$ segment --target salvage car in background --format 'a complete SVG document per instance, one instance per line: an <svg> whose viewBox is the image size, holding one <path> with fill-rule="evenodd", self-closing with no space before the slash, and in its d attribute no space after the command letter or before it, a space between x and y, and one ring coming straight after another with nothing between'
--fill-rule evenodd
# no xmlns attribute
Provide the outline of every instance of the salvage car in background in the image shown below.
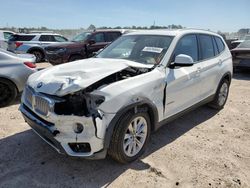
<svg viewBox="0 0 250 188"><path fill-rule="evenodd" d="M36 57L30 54L16 54L0 49L0 107L4 107L12 103L15 99L18 94L23 91L26 82L28 78L32 73L36 72L35 58Z"/></svg>
<svg viewBox="0 0 250 188"><path fill-rule="evenodd" d="M131 162L141 156L147 145L151 133L167 122L179 116L188 110L207 103L212 107L219 110L223 108L227 100L232 72L232 61L231 54L222 37L215 33L199 30L186 29L184 30L156 30L135 32L122 36L108 46L94 58L86 59L52 67L38 72L30 76L23 94L20 109L24 118L34 131L59 152L74 156L96 159L104 158L107 153L116 160L123 163Z"/></svg>
<svg viewBox="0 0 250 188"><path fill-rule="evenodd" d="M246 70L246 69L250 70L250 40L246 40L241 43L235 48L231 50L232 55L233 59L233 62L234 70Z"/></svg>
<svg viewBox="0 0 250 188"><path fill-rule="evenodd" d="M15 34L15 33L11 31L1 30L0 31L0 48L5 49L6 50L8 45L8 41L10 37L14 34Z"/></svg>
<svg viewBox="0 0 250 188"><path fill-rule="evenodd" d="M32 33L30 34L16 34L12 36L9 40L8 45L8 51L9 51L20 54L23 53L28 53L32 54L36 56L36 62L40 62L45 60L45 56L44 47L50 44L52 44L69 41L63 36L58 34L50 33Z"/></svg>
<svg viewBox="0 0 250 188"><path fill-rule="evenodd" d="M90 31L84 32L74 37L71 42L63 43L59 44L51 45L45 48L46 54L46 59L53 65L55 65L73 61L86 58L92 57L94 54L96 52L103 48L122 35L121 31L113 30L100 30L96 31Z"/></svg>
<svg viewBox="0 0 250 188"><path fill-rule="evenodd" d="M246 35L243 40L235 40L231 42L232 49L236 48L238 45L247 40L250 40L250 35Z"/></svg>

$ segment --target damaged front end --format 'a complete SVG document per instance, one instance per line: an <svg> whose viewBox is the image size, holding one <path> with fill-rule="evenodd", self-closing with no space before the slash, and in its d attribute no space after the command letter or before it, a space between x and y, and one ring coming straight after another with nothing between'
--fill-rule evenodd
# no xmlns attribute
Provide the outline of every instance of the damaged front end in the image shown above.
<svg viewBox="0 0 250 188"><path fill-rule="evenodd" d="M96 159L105 157L106 153L103 146L106 129L113 118L116 115L111 113L106 113L100 110L99 106L105 103L106 96L97 94L95 92L113 83L151 71L153 69L145 68L135 68L130 66L104 77L84 88L74 87L76 91L59 96L55 94L49 93L41 92L36 88L28 86L24 90L22 98L22 102L20 109L26 121L36 133L59 152L62 153L73 156L77 156ZM74 85L74 81L71 80L71 84ZM60 94L64 92L57 90Z"/></svg>
<svg viewBox="0 0 250 188"><path fill-rule="evenodd" d="M87 109L84 101L88 101L75 94L70 96L64 97L51 96L35 92L32 88L26 87L23 93L22 99L22 103L19 109L22 113L25 120L38 135L59 152L72 156L87 157L94 157L94 153L99 153L103 148L103 141L101 132L97 132L97 126L102 128L104 122L99 118L102 118L98 112L93 110L92 114L90 116L91 110Z"/></svg>
<svg viewBox="0 0 250 188"><path fill-rule="evenodd" d="M105 100L105 96L94 94L92 92L100 89L106 86L115 82L119 81L135 76L145 73L149 71L149 69L141 68L132 68L130 67L113 74L106 77L100 80L88 87L82 90L76 92L72 94L69 94L60 98L59 100L60 102L55 103L54 112L59 115L72 115L90 117L96 118L97 117L101 118L101 116L99 112L98 111L98 106L100 106Z"/></svg>

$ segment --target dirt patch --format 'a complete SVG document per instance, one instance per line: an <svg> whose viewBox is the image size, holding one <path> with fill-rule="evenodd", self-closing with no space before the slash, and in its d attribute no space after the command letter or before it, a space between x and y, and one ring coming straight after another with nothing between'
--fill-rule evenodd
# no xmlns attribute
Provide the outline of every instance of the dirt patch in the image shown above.
<svg viewBox="0 0 250 188"><path fill-rule="evenodd" d="M213 110L205 106L193 111L178 119L166 125L153 134L150 143L146 152L141 159L131 164L123 165L117 163L109 158L97 161L92 161L60 155L31 131L29 126L25 123L18 109L19 99L14 105L0 109L0 146L1 150L0 155L0 187L107 187L191 187L250 187L250 92L250 73L235 74L230 90L230 94L225 108L219 112Z"/></svg>

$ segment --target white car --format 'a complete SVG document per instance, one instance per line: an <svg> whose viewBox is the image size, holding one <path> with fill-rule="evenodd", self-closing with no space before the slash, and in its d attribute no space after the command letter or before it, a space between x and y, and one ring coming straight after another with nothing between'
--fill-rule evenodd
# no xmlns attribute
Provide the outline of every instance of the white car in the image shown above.
<svg viewBox="0 0 250 188"><path fill-rule="evenodd" d="M0 48L1 48L5 50L7 49L8 43L9 38L14 34L15 34L15 33L11 31L1 30L0 31Z"/></svg>
<svg viewBox="0 0 250 188"><path fill-rule="evenodd" d="M232 59L231 54L223 38L215 33L199 30L186 29L184 30L158 30L134 32L122 36L107 47L94 58L87 59L52 67L31 75L28 80L26 88L23 94L20 109L26 121L38 135L59 152L72 156L96 159L104 158L108 154L118 161L124 163L130 162L141 156L147 145L151 132L187 111L201 105L208 103L213 107L220 110L225 105L228 95L232 74Z"/></svg>

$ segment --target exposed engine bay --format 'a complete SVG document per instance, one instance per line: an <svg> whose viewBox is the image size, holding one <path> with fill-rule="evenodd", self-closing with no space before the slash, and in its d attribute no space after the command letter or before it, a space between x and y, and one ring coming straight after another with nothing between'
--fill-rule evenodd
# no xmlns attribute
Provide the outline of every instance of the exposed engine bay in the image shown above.
<svg viewBox="0 0 250 188"><path fill-rule="evenodd" d="M61 98L63 102L59 102L55 103L54 112L59 115L69 115L84 116L88 117L92 116L94 118L99 117L101 118L99 112L98 114L97 107L100 105L105 101L105 97L103 96L91 94L92 91L97 90L115 82L117 82L132 77L149 72L154 69L152 68L143 68L129 67L120 71L110 75L100 80L84 89L79 91L72 94L69 94Z"/></svg>

